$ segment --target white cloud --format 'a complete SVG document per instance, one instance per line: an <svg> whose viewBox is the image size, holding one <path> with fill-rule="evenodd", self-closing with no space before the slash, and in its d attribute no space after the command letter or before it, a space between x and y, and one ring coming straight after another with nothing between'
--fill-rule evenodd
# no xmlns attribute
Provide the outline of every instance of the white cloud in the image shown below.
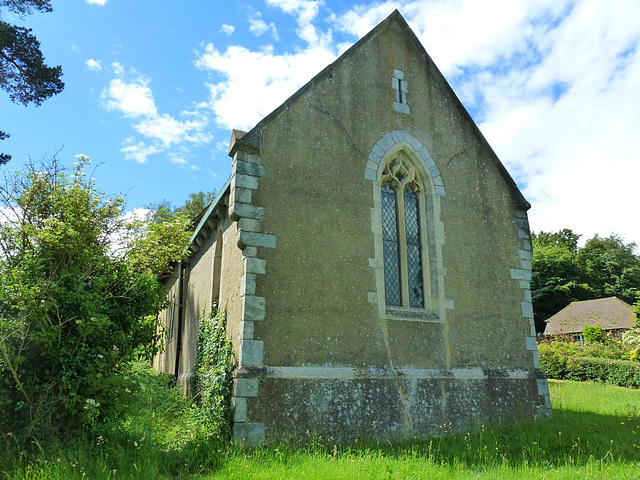
<svg viewBox="0 0 640 480"><path fill-rule="evenodd" d="M143 77L139 77L131 83L127 83L120 78L112 79L107 88L103 91L102 96L106 101L106 106L107 110L120 110L125 116L132 117L147 116L152 117L157 116L157 110L151 90L148 86L149 81Z"/></svg>
<svg viewBox="0 0 640 480"><path fill-rule="evenodd" d="M517 181L524 186L523 192L532 205L530 219L533 230L555 230L567 227L588 237L594 234L623 233L629 240L640 241L640 222L636 222L637 180L640 176L640 137L637 133L640 117L636 99L640 90L640 5L632 0L596 1L543 0L495 1L489 9L486 3L469 0L449 1L405 0L385 2L368 6L360 5L332 18L336 27L357 36L364 35L396 7L401 11L436 63L453 85L467 107L473 111L488 140Z"/></svg>
<svg viewBox="0 0 640 480"><path fill-rule="evenodd" d="M289 14L297 14L301 22L309 23L315 19L318 14L319 6L324 2L313 0L267 0L267 4L280 8L285 12Z"/></svg>
<svg viewBox="0 0 640 480"><path fill-rule="evenodd" d="M188 164L188 161L183 157L177 154L170 154L169 156L170 162L177 165L184 166Z"/></svg>
<svg viewBox="0 0 640 480"><path fill-rule="evenodd" d="M331 42L331 30L323 34L319 33L312 22L318 16L319 8L323 3L322 1L310 0L267 0L267 4L279 8L288 14L296 16L297 20L298 28L296 32L298 36L312 46L321 46L328 47Z"/></svg>
<svg viewBox="0 0 640 480"><path fill-rule="evenodd" d="M92 4L100 6L104 6L107 2L109 0L85 0L87 4Z"/></svg>
<svg viewBox="0 0 640 480"><path fill-rule="evenodd" d="M212 44L208 44L196 63L199 68L215 71L225 78L221 81L209 85L210 93L209 105L213 110L217 124L227 128L248 129L282 103L301 86L308 81L326 65L335 59L336 51L321 47L309 47L296 53L274 54L270 47L260 51L252 51L240 46L230 46L223 53Z"/></svg>
<svg viewBox="0 0 640 480"><path fill-rule="evenodd" d="M135 222L143 222L149 220L153 212L147 208L135 208L126 212L121 218L124 224L122 227L110 233L109 238L110 248L112 255L125 255L131 246L131 242L137 237L135 235L131 230L127 229L126 225L130 226Z"/></svg>
<svg viewBox="0 0 640 480"><path fill-rule="evenodd" d="M102 70L102 65L100 60L90 59L89 59L85 61L85 64L89 70L95 71L99 71Z"/></svg>
<svg viewBox="0 0 640 480"><path fill-rule="evenodd" d="M271 31L272 37L277 40L279 39L277 28L273 22L267 24L261 17L261 12L255 12L253 16L249 18L249 31L257 36L262 36L265 32Z"/></svg>
<svg viewBox="0 0 640 480"><path fill-rule="evenodd" d="M235 30L235 26L228 24L223 24L221 27L220 31L225 34L229 35L233 34Z"/></svg>
<svg viewBox="0 0 640 480"><path fill-rule="evenodd" d="M124 68L121 64L117 62L113 62L112 65L113 73L118 76L122 76L124 73Z"/></svg>
<svg viewBox="0 0 640 480"><path fill-rule="evenodd" d="M164 151L162 149L152 145L146 145L142 142L132 145L124 146L120 151L124 153L126 159L130 159L134 160L138 163L146 163L149 156L159 152Z"/></svg>
<svg viewBox="0 0 640 480"><path fill-rule="evenodd" d="M132 127L141 135L151 141L151 144L141 142L135 143L133 136L125 140L125 146L121 150L127 159L132 159L140 163L145 163L150 155L165 151L171 147L186 144L202 145L211 141L213 136L207 131L208 120L200 111L182 111L178 117L186 117L183 121L166 113L159 113L150 85L150 79L138 74L135 78L128 80L121 78L113 78L101 94L104 106L107 110L120 112L127 118L134 120Z"/></svg>
<svg viewBox="0 0 640 480"><path fill-rule="evenodd" d="M207 124L206 118L194 121L179 121L167 114L160 114L152 116L141 121L133 126L137 131L146 137L159 140L166 146L183 142L187 142L199 144L206 143L211 140L211 135L202 131Z"/></svg>

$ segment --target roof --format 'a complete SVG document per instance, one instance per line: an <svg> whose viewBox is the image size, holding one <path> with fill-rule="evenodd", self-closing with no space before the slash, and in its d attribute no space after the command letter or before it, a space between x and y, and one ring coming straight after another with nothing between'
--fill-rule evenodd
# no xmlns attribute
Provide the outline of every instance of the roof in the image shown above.
<svg viewBox="0 0 640 480"><path fill-rule="evenodd" d="M222 205L223 200L226 194L228 194L230 189L231 177L229 177L216 196L213 202L207 207L205 211L200 213L194 220L197 224L188 244L187 249L192 247L198 237L205 237L205 230L207 227L208 221L211 217L215 216L217 208Z"/></svg>
<svg viewBox="0 0 640 480"><path fill-rule="evenodd" d="M581 333L585 325L600 325L603 330L612 330L629 328L636 325L636 316L633 307L627 303L615 297L610 297L601 299L573 302L569 305L548 319L544 335L563 334L574 334Z"/></svg>
<svg viewBox="0 0 640 480"><path fill-rule="evenodd" d="M393 22L397 22L423 60L432 66L448 89L459 111L474 131L477 138L490 152L498 169L512 193L517 206L527 211L531 206L520 191L516 183L503 165L486 139L451 87L426 51L424 47L397 9L385 19L340 56L309 81L277 108L265 117L252 129L246 133L238 131L238 134L233 133L228 155L233 156L238 149L254 153L259 153L262 140L262 131L301 97L319 83L332 74L337 65L343 62L350 57L363 45L375 37Z"/></svg>

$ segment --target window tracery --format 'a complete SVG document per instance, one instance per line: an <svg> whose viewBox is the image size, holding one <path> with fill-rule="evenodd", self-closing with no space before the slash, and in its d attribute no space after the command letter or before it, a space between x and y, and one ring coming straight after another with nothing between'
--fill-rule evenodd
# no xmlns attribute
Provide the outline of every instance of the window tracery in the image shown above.
<svg viewBox="0 0 640 480"><path fill-rule="evenodd" d="M420 221L422 216L419 197L422 187L416 168L403 152L400 152L386 164L382 172L381 181L381 197L385 294L386 306L425 309L425 289Z"/></svg>

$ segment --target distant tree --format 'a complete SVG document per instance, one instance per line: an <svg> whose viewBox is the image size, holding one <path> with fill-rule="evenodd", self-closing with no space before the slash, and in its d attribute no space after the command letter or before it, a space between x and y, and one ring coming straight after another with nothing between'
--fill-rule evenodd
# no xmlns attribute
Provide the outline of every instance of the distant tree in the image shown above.
<svg viewBox="0 0 640 480"><path fill-rule="evenodd" d="M546 232L542 231L537 234L533 234L534 239L538 245L550 245L561 246L574 253L577 253L578 249L578 242L581 235L575 233L570 229L563 229L557 232Z"/></svg>
<svg viewBox="0 0 640 480"><path fill-rule="evenodd" d="M183 205L177 209L179 213L183 214L190 218L194 218L215 199L216 193L215 188L214 190L207 192L200 191L196 193L191 193Z"/></svg>
<svg viewBox="0 0 640 480"><path fill-rule="evenodd" d="M51 96L59 93L64 89L64 84L60 78L62 74L61 66L51 67L45 65L39 42L29 29L10 24L2 20L2 10L0 10L0 88L8 92L13 102L25 105L32 103L38 105ZM0 0L0 9L5 8L9 11L23 17L34 12L52 12L51 0ZM12 156L5 154L0 154L0 164L6 163ZM0 132L0 141L5 139L9 136L4 132Z"/></svg>
<svg viewBox="0 0 640 480"><path fill-rule="evenodd" d="M573 301L593 298L594 293L588 284L584 282L584 277L576 259L578 248L577 243L580 236L567 228L558 232L541 232L537 234L532 233L532 241L534 249L532 263L532 278L531 287L535 318L536 328L538 332L544 331L546 320Z"/></svg>
<svg viewBox="0 0 640 480"><path fill-rule="evenodd" d="M620 236L614 234L607 237L595 236L587 241L583 248L578 247L579 235L568 229L564 229L557 232L541 232L532 234L533 251L531 288L537 332L542 332L545 327L545 321L573 301L593 299L609 296L616 296L630 303L637 301L637 294L640 289L640 257L635 254L635 243L626 244Z"/></svg>
<svg viewBox="0 0 640 480"><path fill-rule="evenodd" d="M167 199L157 204L153 204L148 206L151 211L151 215L152 223L156 223L170 220L179 215L184 216L189 219L193 219L206 207L212 203L216 195L215 189L207 192L201 191L195 193L191 193L183 205L176 207L171 204Z"/></svg>
<svg viewBox="0 0 640 480"><path fill-rule="evenodd" d="M593 238L589 239L584 246L578 252L576 259L585 276L586 280L594 291L597 298L609 296L616 296L629 303L634 303L637 298L637 292L640 288L640 257L635 253L636 243L625 243L621 236L613 234L608 237L601 237L596 234Z"/></svg>

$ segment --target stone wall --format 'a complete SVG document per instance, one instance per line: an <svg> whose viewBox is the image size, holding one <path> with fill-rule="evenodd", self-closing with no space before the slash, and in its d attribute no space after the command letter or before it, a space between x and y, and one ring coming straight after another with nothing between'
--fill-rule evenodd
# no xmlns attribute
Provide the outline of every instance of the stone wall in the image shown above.
<svg viewBox="0 0 640 480"><path fill-rule="evenodd" d="M229 215L238 222L238 246L243 249L246 274L243 278L242 342L235 391L235 438L249 445L277 439L284 433L311 431L345 441L367 437L392 438L433 435L440 424L451 423L453 430L498 420L529 419L549 413L547 386L539 371L531 334L530 297L527 274L526 202L431 60L415 46L402 21L392 18L328 70L247 135L260 138L259 147L241 143L235 151ZM430 233L427 246L434 287L429 315L414 317L389 314L382 301L381 256L376 246L379 217L375 196L379 185L381 160L395 148L402 148L419 163L429 191ZM407 95L398 102L399 90Z"/></svg>

